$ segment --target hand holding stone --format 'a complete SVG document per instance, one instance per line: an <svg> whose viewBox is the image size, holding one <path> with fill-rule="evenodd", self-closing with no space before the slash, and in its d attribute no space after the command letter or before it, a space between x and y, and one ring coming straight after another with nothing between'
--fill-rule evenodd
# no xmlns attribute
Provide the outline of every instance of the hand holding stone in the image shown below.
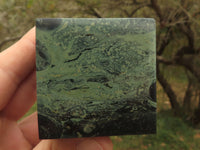
<svg viewBox="0 0 200 150"><path fill-rule="evenodd" d="M111 140L107 137L87 138L71 139L53 140L44 140L40 141L38 137L38 132L37 113L34 113L23 120L19 122L18 121L31 107L35 103L36 97L36 87L35 64L35 27L26 34L15 44L10 47L4 51L0 53L0 149L5 150L27 150L31 149L38 150L89 150L112 150L112 144Z"/></svg>

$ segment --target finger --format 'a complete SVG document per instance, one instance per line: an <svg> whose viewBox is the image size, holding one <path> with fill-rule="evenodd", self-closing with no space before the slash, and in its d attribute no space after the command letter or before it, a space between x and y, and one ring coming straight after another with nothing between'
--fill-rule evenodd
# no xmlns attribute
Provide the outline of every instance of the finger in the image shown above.
<svg viewBox="0 0 200 150"><path fill-rule="evenodd" d="M34 149L35 150L111 150L113 149L113 145L111 141L108 137L98 137L94 138L89 138L73 139L69 139L51 140L44 140L37 145Z"/></svg>
<svg viewBox="0 0 200 150"><path fill-rule="evenodd" d="M76 146L76 150L111 150L113 149L113 145L112 142L109 137L93 137L95 138L91 138L87 139L87 138L82 141Z"/></svg>
<svg viewBox="0 0 200 150"><path fill-rule="evenodd" d="M76 143L76 140L68 139L62 139L58 140L43 140L32 150L77 150L75 149L76 145L75 147Z"/></svg>
<svg viewBox="0 0 200 150"><path fill-rule="evenodd" d="M19 88L17 90L13 96L12 100L10 101L9 102L3 110L2 112L4 116L5 116L10 119L15 120L17 120L21 118L31 107L35 102L36 100L36 73L34 70L21 84Z"/></svg>
<svg viewBox="0 0 200 150"><path fill-rule="evenodd" d="M39 141L38 125L37 116L37 112L34 112L34 113L27 117L19 123L19 127L21 130L24 136L30 144L34 147L38 144L40 140Z"/></svg>
<svg viewBox="0 0 200 150"><path fill-rule="evenodd" d="M10 99L19 85L21 81L23 81L30 72L34 69L35 63L35 28L33 28L25 35L15 44L9 48L4 51L0 53L0 104L0 111L3 109Z"/></svg>
<svg viewBox="0 0 200 150"><path fill-rule="evenodd" d="M31 149L32 146L30 144L27 140L28 139L25 139L23 134L19 128L18 129L17 123L2 116L0 116L1 117L0 120L0 150L27 150Z"/></svg>

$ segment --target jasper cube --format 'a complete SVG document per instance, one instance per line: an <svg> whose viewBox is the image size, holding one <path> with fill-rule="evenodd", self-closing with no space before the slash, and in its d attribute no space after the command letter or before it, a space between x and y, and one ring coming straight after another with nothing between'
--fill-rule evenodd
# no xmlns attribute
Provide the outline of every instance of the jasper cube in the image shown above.
<svg viewBox="0 0 200 150"><path fill-rule="evenodd" d="M36 57L37 79L37 96L39 131L40 139L69 138L118 135L137 134L145 134L156 133L156 57L155 20L147 18L140 18L136 19L130 18L90 19L82 18L76 19L59 18L55 19L36 19Z"/></svg>

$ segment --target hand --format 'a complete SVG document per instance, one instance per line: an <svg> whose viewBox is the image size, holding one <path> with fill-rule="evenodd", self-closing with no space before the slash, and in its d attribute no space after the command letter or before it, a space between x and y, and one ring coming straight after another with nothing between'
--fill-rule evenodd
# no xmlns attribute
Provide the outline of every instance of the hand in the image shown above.
<svg viewBox="0 0 200 150"><path fill-rule="evenodd" d="M112 144L111 140L107 137L86 138L74 139L47 140L39 140L38 135L37 113L34 113L20 122L17 122L31 107L35 102L36 98L36 87L35 54L35 28L33 28L25 35L15 44L9 48L4 51L0 53L0 150L27 150L31 149L38 150L112 150Z"/></svg>

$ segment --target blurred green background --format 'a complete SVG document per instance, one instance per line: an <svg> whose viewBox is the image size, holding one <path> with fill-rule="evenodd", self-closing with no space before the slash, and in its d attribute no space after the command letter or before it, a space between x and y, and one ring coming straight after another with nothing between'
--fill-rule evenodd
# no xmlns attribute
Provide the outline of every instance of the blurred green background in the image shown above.
<svg viewBox="0 0 200 150"><path fill-rule="evenodd" d="M110 138L113 140L115 150L155 150L159 149L168 150L196 150L200 149L200 63L200 0L113 0L40 0L0 0L0 51L8 47L20 38L28 30L35 25L35 18L58 17L68 18L75 17L82 18L87 17L91 18L136 17L150 17L156 19L157 27L157 104L157 135L143 135L121 136L114 136ZM24 117L36 111L36 103L31 109Z"/></svg>

